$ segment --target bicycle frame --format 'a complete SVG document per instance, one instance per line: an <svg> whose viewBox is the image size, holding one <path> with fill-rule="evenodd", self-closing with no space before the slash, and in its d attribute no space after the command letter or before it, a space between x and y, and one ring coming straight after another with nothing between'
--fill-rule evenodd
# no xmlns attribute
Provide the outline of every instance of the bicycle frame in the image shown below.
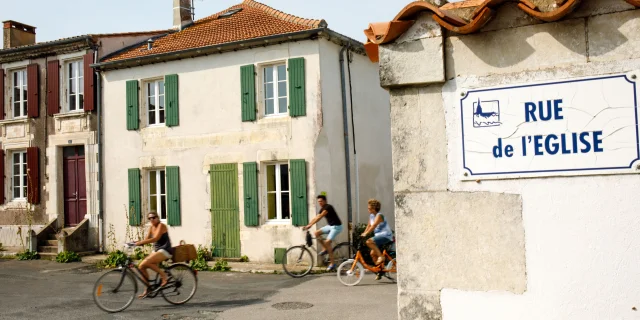
<svg viewBox="0 0 640 320"><path fill-rule="evenodd" d="M389 272L393 273L397 272L395 263L393 264L391 269L386 269L383 262L383 264L372 267L365 262L360 250L357 251L355 258L350 270L349 271L353 272L356 266L359 261L363 266L365 268L370 271L375 273L384 272ZM389 255L385 249L382 253L383 256L390 261L393 261L393 258Z"/></svg>

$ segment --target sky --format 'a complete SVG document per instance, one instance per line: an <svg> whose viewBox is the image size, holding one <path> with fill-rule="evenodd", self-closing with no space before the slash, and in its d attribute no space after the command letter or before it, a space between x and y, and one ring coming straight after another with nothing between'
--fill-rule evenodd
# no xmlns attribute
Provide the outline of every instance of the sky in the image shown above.
<svg viewBox="0 0 640 320"><path fill-rule="evenodd" d="M13 20L36 27L36 41L40 42L86 34L144 31L172 28L173 0L56 0L29 0L13 1L3 0L0 6L0 21ZM410 0L259 0L263 3L285 12L305 18L325 19L330 29L362 42L366 39L363 32L370 22L390 21ZM199 19L221 11L242 1L243 0L194 0L195 18Z"/></svg>

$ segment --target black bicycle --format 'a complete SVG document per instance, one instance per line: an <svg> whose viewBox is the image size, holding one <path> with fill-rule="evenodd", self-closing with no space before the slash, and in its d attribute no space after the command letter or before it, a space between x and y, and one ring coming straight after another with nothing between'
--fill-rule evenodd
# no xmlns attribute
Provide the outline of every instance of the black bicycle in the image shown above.
<svg viewBox="0 0 640 320"><path fill-rule="evenodd" d="M282 265L285 272L290 276L296 278L300 278L305 276L310 273L314 265L314 258L309 248L316 249L312 246L314 237L313 238L308 230L305 237L305 243L301 245L292 246L287 249L282 258ZM334 261L336 266L353 257L356 252L355 248L348 242L342 242L337 244L332 248L333 250ZM329 262L329 255L324 253L322 263L326 266Z"/></svg>
<svg viewBox="0 0 640 320"><path fill-rule="evenodd" d="M145 298L154 298L160 294L168 302L175 305L180 305L185 303L193 297L197 289L197 271L191 269L189 265L185 263L172 263L167 266L163 263L161 267L167 275L168 281L164 287L161 287L161 277L157 273L154 280L148 280L149 285L145 285L144 277L133 263L128 253L126 262L118 266L118 268L106 272L97 280L93 289L93 297L96 304L102 310L113 313L122 311L129 307L135 299L138 291L136 278L146 286L148 294ZM125 245L125 253L130 252L133 246Z"/></svg>

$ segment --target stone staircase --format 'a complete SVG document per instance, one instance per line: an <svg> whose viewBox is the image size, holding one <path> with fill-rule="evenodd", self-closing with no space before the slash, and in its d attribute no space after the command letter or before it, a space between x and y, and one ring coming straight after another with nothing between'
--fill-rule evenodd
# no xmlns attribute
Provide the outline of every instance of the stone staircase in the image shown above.
<svg viewBox="0 0 640 320"><path fill-rule="evenodd" d="M38 244L38 250L37 250L39 254L41 259L48 260L55 260L58 253L58 241L55 236L54 232L48 232L46 236L45 240L40 240Z"/></svg>

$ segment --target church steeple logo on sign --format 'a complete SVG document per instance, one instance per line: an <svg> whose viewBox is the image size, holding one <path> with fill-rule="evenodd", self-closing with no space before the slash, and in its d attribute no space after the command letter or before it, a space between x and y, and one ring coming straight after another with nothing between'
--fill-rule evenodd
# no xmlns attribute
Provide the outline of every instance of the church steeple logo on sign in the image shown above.
<svg viewBox="0 0 640 320"><path fill-rule="evenodd" d="M477 128L499 126L501 125L500 118L500 105L498 100L480 101L479 97L477 101L473 103L474 110L473 117L473 126Z"/></svg>

